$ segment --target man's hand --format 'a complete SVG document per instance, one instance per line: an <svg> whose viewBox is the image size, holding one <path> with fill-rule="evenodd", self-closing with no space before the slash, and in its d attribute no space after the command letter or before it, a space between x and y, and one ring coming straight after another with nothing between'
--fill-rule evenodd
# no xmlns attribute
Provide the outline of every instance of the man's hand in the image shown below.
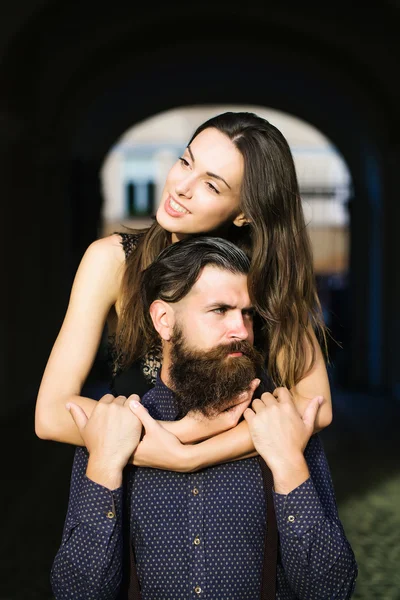
<svg viewBox="0 0 400 600"><path fill-rule="evenodd" d="M198 442L215 436L236 426L246 409L250 405L254 392L260 383L260 379L254 379L251 383L248 389L243 392L236 398L232 400L230 407L224 410L214 417L207 417L199 411L191 411L184 417L178 421L172 422L167 422L164 427L178 437L181 442L185 444Z"/></svg>
<svg viewBox="0 0 400 600"><path fill-rule="evenodd" d="M255 448L267 463L273 473L275 490L279 493L288 493L306 480L309 476L308 468L303 453L306 446L313 432L315 420L319 407L323 400L320 395L311 400L306 408L302 417L298 413L290 393L286 388L278 388L272 393L264 393L260 399L256 399L252 404L252 409L248 408L243 414L248 424Z"/></svg>
<svg viewBox="0 0 400 600"><path fill-rule="evenodd" d="M114 398L110 393L100 399L89 418L81 407L71 402L67 406L89 453L89 459L87 471L87 476L94 481L111 489L119 487L122 481L122 471L139 442L142 429L141 422L129 409L126 405L128 401L140 398L132 395L128 400L122 396Z"/></svg>

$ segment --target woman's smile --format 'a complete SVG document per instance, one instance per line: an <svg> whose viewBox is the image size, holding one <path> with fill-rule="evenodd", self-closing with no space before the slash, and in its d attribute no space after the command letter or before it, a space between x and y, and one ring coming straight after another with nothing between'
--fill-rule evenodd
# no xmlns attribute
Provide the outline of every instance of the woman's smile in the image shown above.
<svg viewBox="0 0 400 600"><path fill-rule="evenodd" d="M164 207L166 212L171 216L176 217L180 217L186 214L191 214L183 205L178 202L170 195L168 195L165 202Z"/></svg>

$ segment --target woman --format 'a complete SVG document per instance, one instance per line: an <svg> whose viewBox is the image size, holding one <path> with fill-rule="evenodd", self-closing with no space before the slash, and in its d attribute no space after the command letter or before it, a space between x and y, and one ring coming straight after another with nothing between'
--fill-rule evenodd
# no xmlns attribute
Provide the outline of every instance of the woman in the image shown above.
<svg viewBox="0 0 400 600"><path fill-rule="evenodd" d="M66 316L46 367L38 397L36 415L36 431L39 437L78 445L84 443L64 405L70 401L78 403L89 415L96 401L80 396L80 392L93 362L106 321L113 336L117 369L114 385L115 394L144 393L150 386L158 365L159 350L154 348L143 357L147 336L138 292L141 273L167 245L192 234L211 233L229 239L244 249L252 259L249 280L250 296L261 318L256 332L265 342L268 354L268 373L275 385L290 388L300 414L311 397L323 394L325 401L319 411L315 427L322 429L332 421L329 385L323 356L314 331L324 334L320 306L315 288L310 245L305 226L295 169L289 146L280 132L265 120L251 113L225 113L209 120L197 129L184 153L168 174L155 222L149 229L131 234L113 235L95 242L86 251L76 275ZM246 423L242 422L234 429L216 436L201 464L213 464L222 460L238 458L254 450ZM171 424L171 429L181 441L187 442L211 436L232 426L232 416L222 415L220 420L194 424L190 416L177 424ZM140 445L137 451L137 464L166 467L165 457L154 455L140 462ZM171 462L166 468L180 468ZM132 355L132 348L142 348Z"/></svg>

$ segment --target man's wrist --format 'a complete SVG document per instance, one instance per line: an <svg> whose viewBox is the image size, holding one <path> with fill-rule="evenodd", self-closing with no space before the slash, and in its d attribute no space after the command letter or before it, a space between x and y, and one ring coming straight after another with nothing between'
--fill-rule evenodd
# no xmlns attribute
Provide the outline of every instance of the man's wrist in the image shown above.
<svg viewBox="0 0 400 600"><path fill-rule="evenodd" d="M308 466L303 454L298 454L286 459L287 458L281 460L275 465L270 466L274 482L274 489L276 493L286 495L288 494L307 480L310 476Z"/></svg>
<svg viewBox="0 0 400 600"><path fill-rule="evenodd" d="M86 472L86 476L94 482L111 490L114 490L118 488L122 485L122 469L120 465L116 465L110 460L108 460L103 457L99 457L90 455L89 458Z"/></svg>

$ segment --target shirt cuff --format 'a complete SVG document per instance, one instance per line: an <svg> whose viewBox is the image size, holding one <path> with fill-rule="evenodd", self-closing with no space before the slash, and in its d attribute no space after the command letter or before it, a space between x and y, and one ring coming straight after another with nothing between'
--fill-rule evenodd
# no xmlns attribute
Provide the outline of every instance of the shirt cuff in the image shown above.
<svg viewBox="0 0 400 600"><path fill-rule="evenodd" d="M312 479L308 478L306 481L286 495L280 494L273 491L273 495L278 531L287 535L293 534L300 537L325 518L324 510Z"/></svg>
<svg viewBox="0 0 400 600"><path fill-rule="evenodd" d="M75 505L72 520L78 523L85 523L93 526L114 527L117 519L120 519L122 512L122 502L123 490L122 486L112 491L105 487L91 480L85 474L80 492Z"/></svg>

